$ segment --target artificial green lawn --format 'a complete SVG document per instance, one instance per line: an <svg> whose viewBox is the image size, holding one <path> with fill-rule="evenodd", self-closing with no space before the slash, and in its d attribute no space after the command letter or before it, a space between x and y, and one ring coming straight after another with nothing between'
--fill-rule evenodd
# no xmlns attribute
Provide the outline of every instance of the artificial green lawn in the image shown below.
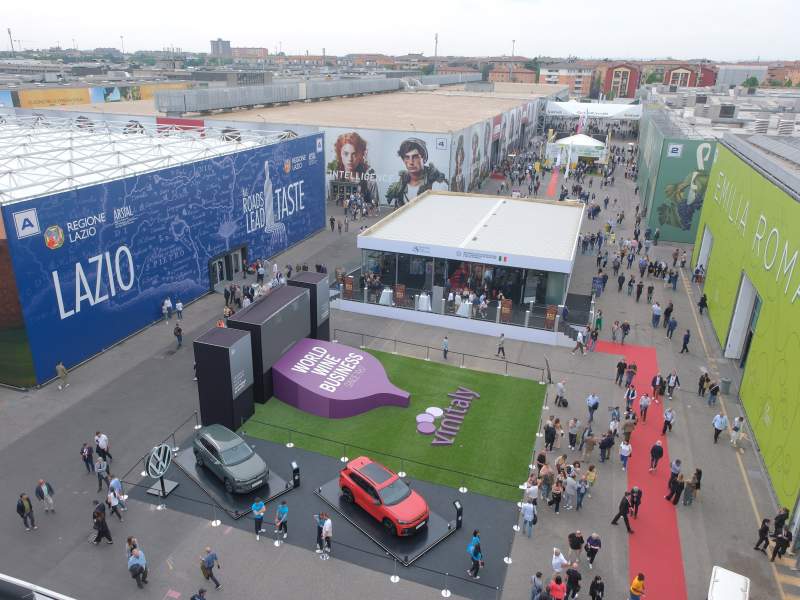
<svg viewBox="0 0 800 600"><path fill-rule="evenodd" d="M405 470L410 477L455 487L464 485L472 491L508 500L517 500L521 494L517 486L526 479L546 386L535 381L469 370L376 351L370 351L383 365L392 383L412 394L409 408L383 407L347 419L328 419L304 413L274 398L264 405L256 405L256 413L241 429L251 436L282 443L290 440L298 447L336 457L367 455L395 470ZM473 401L452 446L431 446L433 436L417 434L415 416L431 406L447 407L451 401L446 394L456 391L459 385L478 392L481 397ZM458 471L454 473L436 467Z"/></svg>

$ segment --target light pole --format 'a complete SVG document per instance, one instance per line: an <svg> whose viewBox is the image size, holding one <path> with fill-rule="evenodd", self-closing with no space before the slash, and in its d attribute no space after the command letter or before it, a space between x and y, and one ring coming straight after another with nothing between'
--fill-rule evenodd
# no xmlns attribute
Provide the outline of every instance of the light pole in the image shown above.
<svg viewBox="0 0 800 600"><path fill-rule="evenodd" d="M121 47L121 52L123 55L124 57L124 36L122 35L120 35Z"/></svg>
<svg viewBox="0 0 800 600"><path fill-rule="evenodd" d="M513 60L515 53L515 40L512 39L512 50L511 57Z"/></svg>

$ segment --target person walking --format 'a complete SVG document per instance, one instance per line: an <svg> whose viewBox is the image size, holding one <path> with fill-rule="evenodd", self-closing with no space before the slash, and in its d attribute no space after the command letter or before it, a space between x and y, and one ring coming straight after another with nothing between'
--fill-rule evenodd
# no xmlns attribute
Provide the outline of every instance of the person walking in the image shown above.
<svg viewBox="0 0 800 600"><path fill-rule="evenodd" d="M617 525L620 518L622 518L629 534L633 534L635 532L630 528L629 515L631 508L630 499L630 492L626 491L623 496L619 504L617 513L610 523L614 525Z"/></svg>
<svg viewBox="0 0 800 600"><path fill-rule="evenodd" d="M120 510L127 511L127 507L125 501L127 497L124 494L121 480L115 476L110 479L109 485L109 490L115 492L117 497Z"/></svg>
<svg viewBox="0 0 800 600"><path fill-rule="evenodd" d="M204 553L200 558L201 564L201 571L204 577L207 581L210 580L215 584L215 589L218 590L222 588L222 584L218 580L214 574L214 568L222 569L216 553L212 551L211 547L206 547Z"/></svg>
<svg viewBox="0 0 800 600"><path fill-rule="evenodd" d="M632 453L632 448L631 444L627 441L623 439L620 445L619 450L619 457L622 464L622 470L625 471L627 470L627 464L630 457Z"/></svg>
<svg viewBox="0 0 800 600"><path fill-rule="evenodd" d="M687 329L683 336L682 342L682 346L680 352L680 354L687 353L689 352L688 348L688 344L690 340L691 334L690 336L690 331Z"/></svg>
<svg viewBox="0 0 800 600"><path fill-rule="evenodd" d="M705 397L705 394L709 386L711 381L708 372L703 372L700 377L698 381L698 396Z"/></svg>
<svg viewBox="0 0 800 600"><path fill-rule="evenodd" d="M173 331L173 335L174 335L177 341L177 349L180 349L182 345L183 331L179 324L176 324Z"/></svg>
<svg viewBox="0 0 800 600"><path fill-rule="evenodd" d="M650 453L650 464L649 471L652 472L656 470L658 462L660 461L663 456L664 452L661 440L657 440L651 448Z"/></svg>
<svg viewBox="0 0 800 600"><path fill-rule="evenodd" d="M263 522L266 511L266 505L262 498L257 497L251 506L251 510L254 518L254 528L257 541L260 541L260 534L266 532L263 528Z"/></svg>
<svg viewBox="0 0 800 600"><path fill-rule="evenodd" d="M108 473L108 463L104 460L102 456L98 456L94 465L94 469L98 482L97 494L102 491L103 482L108 487L110 484L110 479Z"/></svg>
<svg viewBox="0 0 800 600"><path fill-rule="evenodd" d="M684 478L682 474L678 474L676 479L673 480L670 486L670 490L669 495L665 496L665 500L672 501L673 505L677 505L683 492L685 487L685 483Z"/></svg>
<svg viewBox="0 0 800 600"><path fill-rule="evenodd" d="M544 427L545 451L552 451L556 438L557 433L553 421L548 419Z"/></svg>
<svg viewBox="0 0 800 600"><path fill-rule="evenodd" d="M579 559L585 543L585 540L580 530L576 530L568 535L568 549L567 560L576 564Z"/></svg>
<svg viewBox="0 0 800 600"><path fill-rule="evenodd" d="M590 569L592 569L597 556L602 546L602 542L600 536L594 531L586 540L585 546L584 546Z"/></svg>
<svg viewBox="0 0 800 600"><path fill-rule="evenodd" d="M683 498L683 506L691 506L693 502L695 495L695 491L697 487L697 479L695 473L689 481L685 483Z"/></svg>
<svg viewBox="0 0 800 600"><path fill-rule="evenodd" d="M190 599L191 600L207 600L206 596L207 590L203 588L200 588L197 593L193 595Z"/></svg>
<svg viewBox="0 0 800 600"><path fill-rule="evenodd" d="M551 561L551 565L554 573L558 575L562 574L566 566L567 566L571 563L566 559L558 548L553 548L553 556Z"/></svg>
<svg viewBox="0 0 800 600"><path fill-rule="evenodd" d="M471 560L471 567L467 571L468 575L475 580L480 579L479 571L483 562L483 557L481 549L479 529L473 531L472 539L468 545L467 550Z"/></svg>
<svg viewBox="0 0 800 600"><path fill-rule="evenodd" d="M94 453L91 446L84 442L80 452L81 458L87 470L87 474L91 475L94 471L94 462L93 455Z"/></svg>
<svg viewBox="0 0 800 600"><path fill-rule="evenodd" d="M448 337L444 335L444 338L442 342L442 348L443 356L444 360L447 360L447 357L449 348L449 344Z"/></svg>
<svg viewBox="0 0 800 600"><path fill-rule="evenodd" d="M501 333L498 339L496 357L501 355L505 359L506 357L504 347L505 341L505 337L503 333Z"/></svg>
<svg viewBox="0 0 800 600"><path fill-rule="evenodd" d="M16 511L22 520L26 531L36 530L39 526L36 526L32 502L27 494L21 493L16 504Z"/></svg>
<svg viewBox="0 0 800 600"><path fill-rule="evenodd" d="M288 535L288 515L289 509L286 501L282 500L276 512L275 519L275 528L274 532L280 536L282 535L283 539L287 539Z"/></svg>
<svg viewBox="0 0 800 600"><path fill-rule="evenodd" d="M100 431L96 431L94 440L95 442L95 452L104 459L110 462L113 462L113 457L110 452L110 444L108 436Z"/></svg>
<svg viewBox="0 0 800 600"><path fill-rule="evenodd" d="M581 424L579 419L574 417L569 420L567 429L568 437L568 445L570 450L575 451L577 444L577 439Z"/></svg>
<svg viewBox="0 0 800 600"><path fill-rule="evenodd" d="M133 549L128 558L127 563L128 569L131 576L136 582L139 589L143 588L143 584L149 583L147 579L148 575L147 563L145 555L140 548Z"/></svg>
<svg viewBox="0 0 800 600"><path fill-rule="evenodd" d="M758 531L758 539L753 549L760 551L766 554L769 543L770 519L765 517L762 521Z"/></svg>
<svg viewBox="0 0 800 600"><path fill-rule="evenodd" d="M651 306L652 316L652 324L653 328L658 328L660 322L662 311L660 303L656 302Z"/></svg>
<svg viewBox="0 0 800 600"><path fill-rule="evenodd" d="M664 420L662 428L662 435L666 435L668 430L671 432L673 425L675 421L675 414L671 407L667 407L664 412Z"/></svg>
<svg viewBox="0 0 800 600"><path fill-rule="evenodd" d="M667 339L672 339L674 332L678 325L678 323L674 316L671 316L668 321L665 318L666 328L667 330L666 335Z"/></svg>
<svg viewBox="0 0 800 600"><path fill-rule="evenodd" d="M66 389L70 385L68 381L68 369L64 366L63 361L59 361L55 366L57 376L59 380L58 388L59 390Z"/></svg>
<svg viewBox="0 0 800 600"><path fill-rule="evenodd" d="M562 575L557 574L552 579L547 588L550 600L564 600L566 596L566 584L564 583Z"/></svg>
<svg viewBox="0 0 800 600"><path fill-rule="evenodd" d="M531 591L530 600L541 600L544 590L544 586L542 578L543 576L541 571L537 571L535 575L531 576Z"/></svg>
<svg viewBox="0 0 800 600"><path fill-rule="evenodd" d="M119 510L120 500L115 490L110 488L110 485L109 488L106 501L111 513L115 514L118 518L120 522L123 522L123 518Z"/></svg>
<svg viewBox="0 0 800 600"><path fill-rule="evenodd" d="M577 597L581 588L580 583L582 577L578 569L578 562L573 562L566 571L566 593L565 598L573 599Z"/></svg>
<svg viewBox="0 0 800 600"><path fill-rule="evenodd" d="M588 410L588 422L592 423L595 412L599 406L599 397L592 391L586 399L586 403Z"/></svg>
<svg viewBox="0 0 800 600"><path fill-rule="evenodd" d="M625 392L626 412L632 411L637 392L636 391L635 386L632 384L627 387Z"/></svg>
<svg viewBox="0 0 800 600"><path fill-rule="evenodd" d="M649 396L644 392L639 399L639 410L640 416L642 423L646 423L647 413L651 402Z"/></svg>
<svg viewBox="0 0 800 600"><path fill-rule="evenodd" d="M161 308L162 316L166 324L170 323L169 322L169 317L171 316L172 304L170 299L166 298L162 303Z"/></svg>
<svg viewBox="0 0 800 600"><path fill-rule="evenodd" d="M589 595L592 600L603 600L605 591L604 584L600 575L595 576L590 585L589 591Z"/></svg>
<svg viewBox="0 0 800 600"><path fill-rule="evenodd" d="M744 416L740 416L734 418L730 433L730 442L731 446L738 449L738 442L742 434L742 430L744 426Z"/></svg>
<svg viewBox="0 0 800 600"><path fill-rule="evenodd" d="M698 303L699 310L699 314L702 315L704 310L708 308L707 297L705 293L703 293Z"/></svg>
<svg viewBox="0 0 800 600"><path fill-rule="evenodd" d="M774 532L772 536L773 538L777 537L784 527L789 518L790 512L788 508L784 507L780 511L775 517L773 521L774 523Z"/></svg>
<svg viewBox="0 0 800 600"><path fill-rule="evenodd" d="M623 356L616 365L616 370L615 383L620 386L623 384L624 375L628 365Z"/></svg>
<svg viewBox="0 0 800 600"><path fill-rule="evenodd" d="M638 573L632 582L629 589L630 595L630 600L641 600L645 595L645 577L643 573Z"/></svg>
<svg viewBox="0 0 800 600"><path fill-rule="evenodd" d="M586 355L585 343L584 342L585 338L585 334L582 330L578 330L576 336L576 344L571 354L574 355L576 351L580 350L582 355Z"/></svg>
<svg viewBox="0 0 800 600"><path fill-rule="evenodd" d="M715 445L716 444L721 433L727 429L729 425L728 419L726 415L720 412L718 412L713 419L712 422L714 430L714 435L713 440Z"/></svg>
<svg viewBox="0 0 800 600"><path fill-rule="evenodd" d="M530 538L532 537L533 528L537 521L537 511L532 498L526 497L522 504L521 511L523 522L522 532Z"/></svg>
<svg viewBox="0 0 800 600"><path fill-rule="evenodd" d="M35 490L35 495L44 507L44 512L55 512L54 499L54 490L50 483L42 479L40 479Z"/></svg>
<svg viewBox="0 0 800 600"><path fill-rule="evenodd" d="M324 521L322 525L322 529L323 551L322 555L323 559L329 558L332 551L332 521L327 512L324 516Z"/></svg>
<svg viewBox="0 0 800 600"><path fill-rule="evenodd" d="M643 493L641 488L637 486L633 486L631 490L630 497L630 502L632 509L632 515L634 519L638 519L638 513L642 500Z"/></svg>
<svg viewBox="0 0 800 600"><path fill-rule="evenodd" d="M663 376L658 371L651 380L652 396L658 403L659 394L661 390L663 380Z"/></svg>
<svg viewBox="0 0 800 600"><path fill-rule="evenodd" d="M621 329L621 335L620 344L624 345L626 337L629 335L631 326L627 320L623 321L620 327Z"/></svg>
<svg viewBox="0 0 800 600"><path fill-rule="evenodd" d="M783 558L791 543L793 538L791 531L786 525L783 528L775 538L773 549L770 561L774 562L776 558Z"/></svg>
<svg viewBox="0 0 800 600"><path fill-rule="evenodd" d="M667 395L668 399L672 401L674 391L676 387L680 389L680 380L675 369L666 377Z"/></svg>
<svg viewBox="0 0 800 600"><path fill-rule="evenodd" d="M553 506L556 515L560 514L560 506L562 498L563 492L563 485L560 478L556 479L551 491L550 498L548 502L548 506Z"/></svg>
<svg viewBox="0 0 800 600"><path fill-rule="evenodd" d="M669 302L667 306L663 312L663 324L664 328L669 328L669 322L671 318L674 311L674 306L673 302Z"/></svg>
<svg viewBox="0 0 800 600"><path fill-rule="evenodd" d="M175 309L177 317L179 321L182 320L183 316L184 305L180 299L177 299L175 306Z"/></svg>
<svg viewBox="0 0 800 600"><path fill-rule="evenodd" d="M93 529L97 532L95 538L92 542L94 545L98 545L101 539L105 538L107 544L113 544L113 540L107 523L105 505L97 500L93 500L93 506L94 506L92 515L93 521Z"/></svg>
<svg viewBox="0 0 800 600"><path fill-rule="evenodd" d="M564 399L566 399L565 393L566 391L565 385L567 380L563 379L561 381L557 382L556 387L556 393L555 402L556 406L561 406Z"/></svg>

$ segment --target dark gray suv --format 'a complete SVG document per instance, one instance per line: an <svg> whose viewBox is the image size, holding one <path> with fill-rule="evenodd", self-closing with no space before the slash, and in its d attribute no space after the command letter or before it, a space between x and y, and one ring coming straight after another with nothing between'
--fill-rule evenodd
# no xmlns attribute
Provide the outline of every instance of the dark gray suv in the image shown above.
<svg viewBox="0 0 800 600"><path fill-rule="evenodd" d="M269 470L267 465L238 434L221 425L213 424L202 428L195 433L193 440L193 450L197 465L206 468L220 479L229 493L248 493L261 487L268 482Z"/></svg>

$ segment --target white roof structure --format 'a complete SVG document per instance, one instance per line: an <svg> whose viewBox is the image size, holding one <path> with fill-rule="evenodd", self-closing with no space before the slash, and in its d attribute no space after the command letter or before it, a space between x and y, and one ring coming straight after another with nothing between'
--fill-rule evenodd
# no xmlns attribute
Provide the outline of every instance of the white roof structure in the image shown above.
<svg viewBox="0 0 800 600"><path fill-rule="evenodd" d="M0 114L0 204L7 204L29 198L42 196L230 153L277 142L293 135L285 132L268 132L252 130L222 130L206 127L194 130L160 125L156 128L151 125L129 120L93 122L86 116L57 118L37 116L21 116L10 114Z"/></svg>
<svg viewBox="0 0 800 600"><path fill-rule="evenodd" d="M555 145L568 146L601 148L606 147L604 143L584 134L577 134L559 140L553 143L557 144Z"/></svg>
<svg viewBox="0 0 800 600"><path fill-rule="evenodd" d="M571 274L584 207L582 203L522 199L485 195L465 194L430 190L377 223L358 236L357 243L359 248L467 261Z"/></svg>
<svg viewBox="0 0 800 600"><path fill-rule="evenodd" d="M641 119L642 111L642 104L604 103L586 103L574 101L563 102L547 101L546 114L551 116L577 117L585 115L589 118L624 119L637 120Z"/></svg>

